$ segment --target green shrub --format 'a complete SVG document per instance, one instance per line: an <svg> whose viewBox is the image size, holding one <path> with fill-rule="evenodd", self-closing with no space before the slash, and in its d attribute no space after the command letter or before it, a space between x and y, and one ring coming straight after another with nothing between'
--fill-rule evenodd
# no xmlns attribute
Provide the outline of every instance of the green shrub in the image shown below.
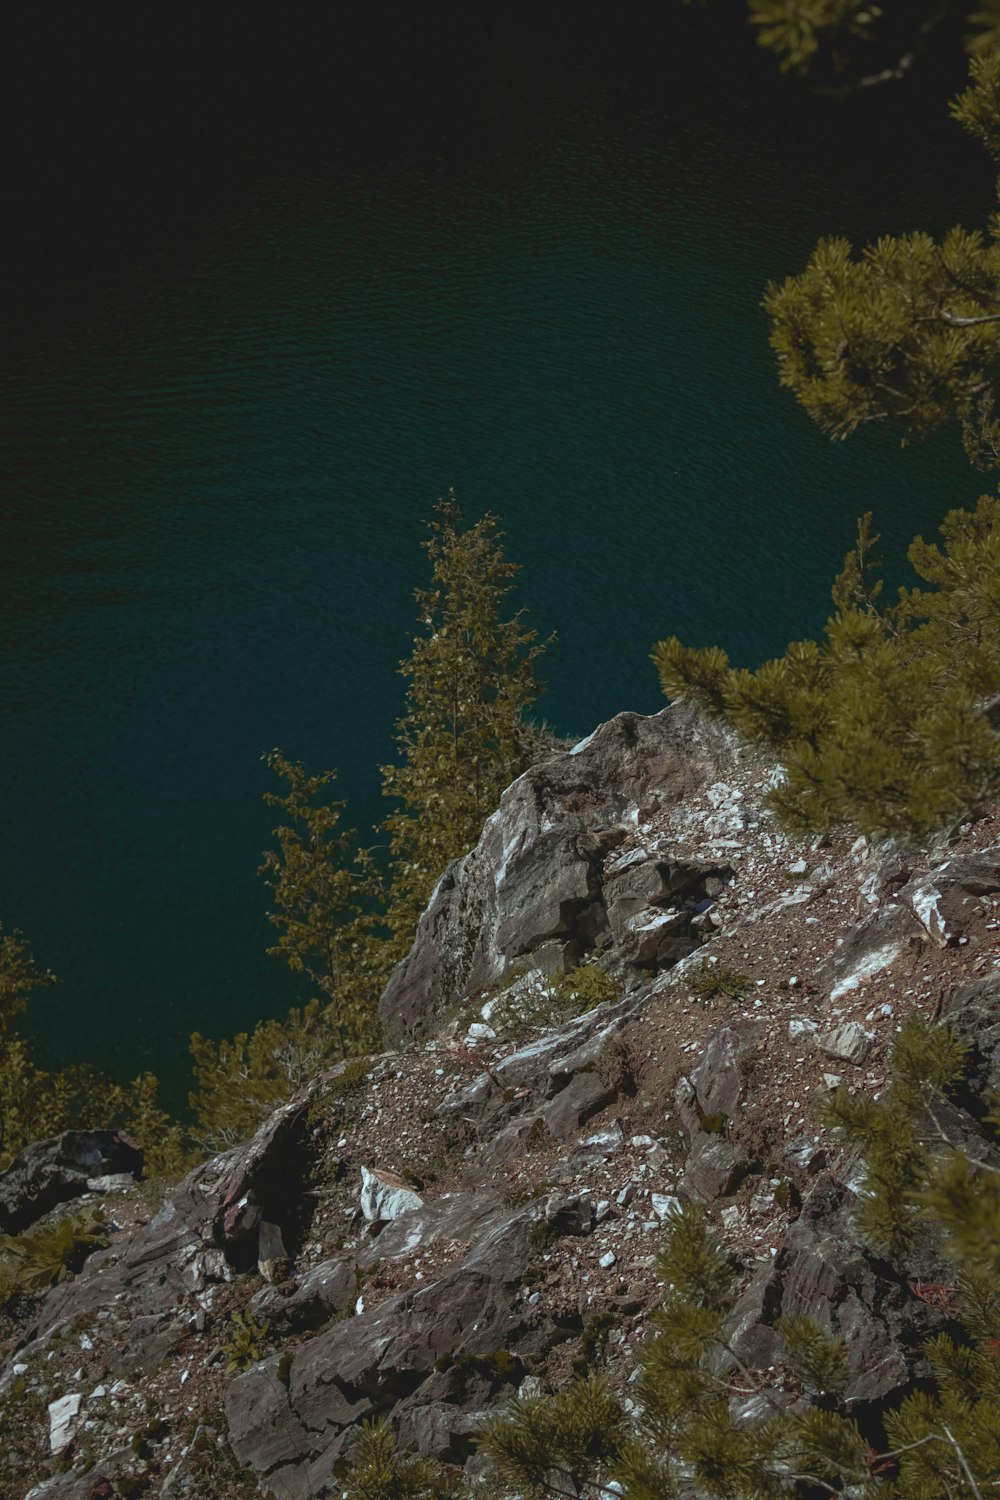
<svg viewBox="0 0 1000 1500"><path fill-rule="evenodd" d="M42 1291L74 1275L93 1251L109 1244L105 1222L99 1208L87 1207L76 1214L62 1219L52 1226L16 1236L0 1235L0 1291L6 1291L5 1301L15 1290Z"/></svg>
<svg viewBox="0 0 1000 1500"><path fill-rule="evenodd" d="M746 995L750 985L749 977L721 963L711 964L707 960L702 962L700 968L687 977L687 984L697 1000L703 1003L710 1003L716 996L740 999Z"/></svg>
<svg viewBox="0 0 1000 1500"><path fill-rule="evenodd" d="M594 963L585 963L549 978L538 971L515 970L494 995L489 1013L489 1024L498 1035L520 1037L533 1031L557 1027L572 1017L587 1013L603 1003L616 1001L622 992L619 982Z"/></svg>
<svg viewBox="0 0 1000 1500"><path fill-rule="evenodd" d="M342 1493L346 1500L458 1500L465 1490L460 1476L447 1469L436 1460L398 1453L392 1428L383 1418L362 1424L358 1439L355 1465L346 1478Z"/></svg>
<svg viewBox="0 0 1000 1500"><path fill-rule="evenodd" d="M889 835L921 837L978 812L1000 792L1000 739L985 708L1000 692L1000 499L983 495L975 511L953 510L942 521L940 547L918 537L909 548L909 560L926 588L900 589L894 605L881 602L882 582L869 576L876 567L870 513L859 521L857 540L831 590L835 609L821 641L791 642L783 656L752 671L734 668L719 648L689 649L674 636L654 647L653 656L667 697L689 699L709 714L724 717L744 736L769 748L784 771L766 799L784 827L798 835L851 828L873 838Z"/></svg>
<svg viewBox="0 0 1000 1500"><path fill-rule="evenodd" d="M236 1311L230 1317L230 1338L221 1346L221 1352L226 1360L226 1374L230 1375L247 1370L254 1364L266 1357L269 1348L267 1323L257 1324L249 1312Z"/></svg>
<svg viewBox="0 0 1000 1500"><path fill-rule="evenodd" d="M602 1003L613 1003L621 997L621 986L618 981L595 963L585 963L554 977L552 987L556 1000L564 1005L570 1014L582 1014L594 1009Z"/></svg>

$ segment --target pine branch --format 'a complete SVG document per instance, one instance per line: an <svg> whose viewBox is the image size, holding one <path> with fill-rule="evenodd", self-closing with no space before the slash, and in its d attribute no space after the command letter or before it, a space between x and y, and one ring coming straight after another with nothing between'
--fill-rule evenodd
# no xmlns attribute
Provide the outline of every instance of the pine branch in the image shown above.
<svg viewBox="0 0 1000 1500"><path fill-rule="evenodd" d="M840 85L817 85L813 91L819 96L842 99L868 88L890 82L898 82L906 78L916 59L916 53L909 51L901 56L896 63L877 72Z"/></svg>
<svg viewBox="0 0 1000 1500"><path fill-rule="evenodd" d="M953 1447L957 1455L968 1482L977 1500L984 1500L962 1449L958 1443L947 1425L942 1426L947 1439Z"/></svg>
<svg viewBox="0 0 1000 1500"><path fill-rule="evenodd" d="M962 328L967 328L1000 322L1000 313L986 314L974 316L960 316L952 313L943 308L938 308L936 317L951 327Z"/></svg>

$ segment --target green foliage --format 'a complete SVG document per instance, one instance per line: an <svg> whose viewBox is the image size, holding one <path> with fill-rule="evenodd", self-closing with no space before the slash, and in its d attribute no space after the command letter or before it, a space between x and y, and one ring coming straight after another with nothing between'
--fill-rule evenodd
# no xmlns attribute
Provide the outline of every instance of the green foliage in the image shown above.
<svg viewBox="0 0 1000 1500"><path fill-rule="evenodd" d="M826 88L835 93L901 80L947 16L950 8L938 0L883 0L878 5L869 0L746 0L747 21L755 28L758 44L776 57L780 71L814 75L830 80ZM969 31L963 40L968 51L985 56L1000 40L1000 0L979 0L970 8L962 8ZM709 0L684 0L685 4L707 5Z"/></svg>
<svg viewBox="0 0 1000 1500"><path fill-rule="evenodd" d="M39 968L23 935L16 930L5 934L0 923L0 1026L6 1029L12 1020L23 1013L34 990L52 986L56 981L54 974Z"/></svg>
<svg viewBox="0 0 1000 1500"><path fill-rule="evenodd" d="M881 15L881 8L865 0L749 0L749 20L756 29L759 46L776 53L782 71L806 72L824 43L850 37L869 38L874 24Z"/></svg>
<svg viewBox="0 0 1000 1500"><path fill-rule="evenodd" d="M802 1396L793 1406L774 1402L765 1418L747 1426L734 1423L728 1399L737 1388L746 1396L757 1385L766 1407L770 1398L756 1376L733 1360L725 1335L736 1286L731 1266L712 1240L706 1210L688 1207L673 1218L658 1270L668 1289L644 1351L640 1381L633 1389L642 1411L637 1430L624 1437L620 1407L602 1413L599 1436L582 1445L562 1415L573 1407L575 1387L535 1403L522 1402L489 1429L484 1447L502 1463L504 1479L528 1496L555 1492L551 1485L597 1500L609 1479L617 1480L625 1500L662 1500L686 1489L731 1500L817 1491L871 1493L885 1489L885 1475L899 1469L891 1491L901 1500L935 1500L942 1495L981 1500L1000 1483L1000 1181L950 1144L937 1112L962 1076L966 1048L943 1027L929 1028L912 1019L899 1034L893 1057L893 1082L878 1102L845 1094L830 1095L826 1114L864 1154L867 1167L864 1226L880 1247L893 1251L919 1237L923 1250L937 1242L957 1263L954 1289L913 1286L914 1295L947 1294L947 1305L962 1318L962 1334L937 1336L927 1345L936 1388L914 1392L884 1418L889 1447L883 1454L868 1449L841 1403L847 1352L842 1341L807 1318L786 1316L778 1325L787 1351L785 1370L765 1377Z"/></svg>
<svg viewBox="0 0 1000 1500"><path fill-rule="evenodd" d="M777 1326L787 1349L791 1368L804 1389L814 1397L822 1397L840 1387L846 1379L846 1346L843 1340L830 1335L810 1318L802 1316L788 1316L779 1320Z"/></svg>
<svg viewBox="0 0 1000 1500"><path fill-rule="evenodd" d="M551 1493L576 1494L582 1484L609 1474L609 1463L619 1456L626 1429L621 1405L602 1380L592 1377L571 1383L552 1397L519 1399L506 1417L496 1418L485 1427L479 1447L489 1456L502 1479L528 1500L542 1500Z"/></svg>
<svg viewBox="0 0 1000 1500"><path fill-rule="evenodd" d="M550 1397L522 1400L488 1426L481 1443L509 1487L527 1497L574 1493L596 1500L614 1480L627 1500L662 1500L687 1488L709 1495L746 1498L788 1493L792 1483L839 1487L868 1478L862 1441L853 1423L835 1411L806 1406L790 1412L775 1403L767 1419L750 1427L735 1424L728 1405L732 1393L750 1394L751 1372L735 1367L727 1348L725 1330L737 1286L732 1266L714 1243L704 1209L687 1208L674 1217L657 1270L667 1285L665 1300L653 1318L653 1334L643 1350L640 1380L632 1386L642 1414L631 1431L621 1404L597 1378L576 1382ZM830 1335L802 1320L789 1320L784 1333L801 1373L802 1389L824 1394L843 1376L843 1348Z"/></svg>
<svg viewBox="0 0 1000 1500"><path fill-rule="evenodd" d="M34 991L55 984L55 975L39 968L22 934L16 930L6 934L0 924L0 1165L5 1166L27 1142L35 1122L46 1113L39 1084L42 1077L31 1065L29 1044L16 1031L15 1023L23 1013Z"/></svg>
<svg viewBox="0 0 1000 1500"><path fill-rule="evenodd" d="M840 440L869 422L892 422L906 438L921 436L950 421L961 423L970 459L982 468L1000 464L1000 424L992 420L992 403L1000 353L1000 215L994 214L987 233L954 228L939 242L922 232L883 237L855 257L851 244L837 237L820 241L802 273L769 285L764 298L780 379L824 432ZM952 114L1000 162L1000 48L981 51L971 62L971 86L952 104ZM1000 36L1000 5L989 25Z"/></svg>
<svg viewBox="0 0 1000 1500"><path fill-rule="evenodd" d="M522 1037L534 1030L543 1030L558 1026L571 1017L584 1014L603 1003L613 1003L620 998L621 988L619 982L594 963L584 963L560 974L546 976L539 972L515 968L491 998L489 1025L501 1036Z"/></svg>
<svg viewBox="0 0 1000 1500"><path fill-rule="evenodd" d="M391 1428L384 1419L363 1423L358 1439L355 1465L343 1488L344 1500L455 1500L464 1492L460 1478L435 1461L412 1455L401 1455L397 1452L395 1438Z"/></svg>
<svg viewBox="0 0 1000 1500"><path fill-rule="evenodd" d="M824 1109L828 1122L844 1129L850 1141L864 1149L867 1172L863 1225L877 1246L893 1249L913 1243L938 1243L944 1256L956 1265L954 1287L934 1288L960 1315L964 1330L960 1339L942 1334L927 1345L937 1389L912 1395L884 1420L889 1442L898 1457L897 1493L906 1500L928 1500L942 1494L977 1500L1000 1485L1000 1178L951 1142L940 1111L951 1089L961 1081L966 1046L943 1026L929 1028L912 1018L901 1031L893 1053L893 1081L879 1102L830 1096ZM914 1294L928 1296L928 1289L912 1283Z"/></svg>
<svg viewBox="0 0 1000 1500"><path fill-rule="evenodd" d="M585 1378L602 1357L606 1348L610 1332L618 1326L618 1320L614 1313L605 1311L595 1313L584 1323L580 1336L580 1354L571 1362L574 1374Z"/></svg>
<svg viewBox="0 0 1000 1500"><path fill-rule="evenodd" d="M1000 349L1000 249L994 238L955 228L939 244L924 232L880 239L855 258L849 241L835 238L820 241L803 272L767 289L763 303L771 321L771 342L777 356L779 378L826 434L842 440L866 423L892 421L908 436L921 436L952 420L974 423L977 399L991 384Z"/></svg>
<svg viewBox="0 0 1000 1500"><path fill-rule="evenodd" d="M551 988L556 1000L565 1006L569 1015L585 1014L603 1003L615 1003L621 996L621 983L595 963L583 963L563 973L555 975L551 981Z"/></svg>
<svg viewBox="0 0 1000 1500"><path fill-rule="evenodd" d="M0 1282L4 1302L17 1290L42 1291L74 1275L81 1267L89 1254L109 1243L103 1216L95 1207L88 1207L73 1215L63 1218L53 1225L16 1236L0 1235Z"/></svg>
<svg viewBox="0 0 1000 1500"><path fill-rule="evenodd" d="M385 893L370 850L356 848L356 833L340 826L346 802L323 799L324 790L336 779L333 771L310 776L303 766L274 750L264 756L265 763L288 784L286 793L265 792L265 800L288 819L273 830L279 847L266 852L260 871L273 891L275 908L268 917L281 933L277 943L269 949L320 993L282 1020L261 1021L250 1031L216 1042L194 1032L190 1044L197 1089L189 1095L199 1140L210 1150L224 1149L252 1134L265 1118L321 1070L349 1056L378 1048L377 1000L386 975L379 909Z"/></svg>
<svg viewBox="0 0 1000 1500"><path fill-rule="evenodd" d="M267 915L282 935L268 953L284 959L295 973L304 974L326 1002L325 1017L330 1030L338 1035L340 1057L373 1049L379 1034L375 1009L380 988L379 976L373 973L372 947L377 947L378 923L376 912L385 894L371 851L356 848L356 831L339 828L346 802L316 800L337 774L332 771L310 777L302 765L273 750L263 757L270 769L288 782L287 794L265 793L265 801L290 820L273 830L279 849L266 851L260 872L273 890L276 910Z"/></svg>
<svg viewBox="0 0 1000 1500"><path fill-rule="evenodd" d="M970 134L980 142L994 161L1000 164L1000 52L983 49L970 62L970 86L949 106L952 117ZM1000 36L1000 0L996 0L997 29Z"/></svg>
<svg viewBox="0 0 1000 1500"><path fill-rule="evenodd" d="M1000 1274L1000 1176L982 1170L960 1150L946 1149L950 1140L939 1119L941 1108L962 1078L966 1046L945 1027L928 1028L912 1017L902 1027L893 1050L891 1083L877 1102L838 1091L827 1096L822 1107L825 1124L840 1129L863 1151L866 1164L866 1191L858 1210L858 1224L877 1247L896 1255L933 1235L941 1241L941 1253L968 1272Z"/></svg>
<svg viewBox="0 0 1000 1500"><path fill-rule="evenodd" d="M975 511L951 510L941 525L942 546L915 539L908 558L926 587L900 590L895 605L881 605L881 582L870 580L874 544L870 514L860 520L857 541L832 589L836 613L828 622L823 642L792 642L784 656L752 671L730 667L723 652L689 649L673 637L656 645L653 654L667 696L691 698L710 713L722 714L741 733L770 747L784 768L784 779L769 793L769 803L787 829L801 834L852 826L872 837L893 834L920 836L974 813L1000 790L1000 741L983 710L983 701L1000 691L1000 500L983 496Z"/></svg>
<svg viewBox="0 0 1000 1500"><path fill-rule="evenodd" d="M947 1306L963 1323L958 1336L939 1335L927 1345L935 1386L912 1394L884 1416L889 1448L871 1450L844 1408L847 1351L842 1340L806 1317L785 1317L777 1324L787 1353L783 1366L758 1374L737 1361L726 1339L739 1282L727 1255L715 1244L707 1209L690 1204L672 1216L657 1268L666 1290L642 1354L640 1378L629 1386L640 1412L632 1423L619 1399L595 1376L573 1382L552 1395L519 1399L485 1426L480 1440L503 1494L538 1500L557 1494L599 1500L614 1492L627 1500L661 1500L691 1492L726 1500L769 1500L817 1493L871 1495L889 1491L900 1500L983 1500L1000 1482L1000 1178L952 1147L935 1112L962 1077L966 1048L943 1027L929 1028L912 1019L899 1034L893 1057L893 1082L878 1102L837 1092L826 1104L828 1118L866 1158L866 1229L883 1249L900 1248L895 1198L903 1195L907 1242L920 1234L922 1249L937 1242L957 1261L955 1287L910 1286L914 1294ZM388 1495L434 1493L391 1489L396 1450L386 1429L380 1437L383 1489L348 1489L354 1500L388 1500ZM731 1400L756 1394L766 1415L748 1424L734 1417ZM590 1353L597 1353L602 1327L595 1324Z"/></svg>
<svg viewBox="0 0 1000 1500"><path fill-rule="evenodd" d="M698 1001L708 1004L717 996L740 999L747 993L750 983L748 976L726 965L718 963L713 964L705 960L698 969L685 976L685 982Z"/></svg>
<svg viewBox="0 0 1000 1500"><path fill-rule="evenodd" d="M552 735L522 716L538 692L533 663L542 649L518 613L504 621L501 608L518 568L504 560L496 519L489 515L465 532L453 495L439 504L426 548L432 563L432 587L415 591L423 634L400 670L409 680L406 710L395 728L403 763L383 769L383 791L402 805L388 820L391 884L387 891L372 850L357 848L355 832L342 826L346 802L326 796L336 773L313 774L275 749L263 758L286 785L285 793L266 792L266 801L285 815L260 870L273 892L275 909L268 915L281 934L270 952L306 978L319 995L281 1021L267 1020L229 1040L214 1042L195 1032L190 1042L197 1088L190 1095L198 1139L209 1149L222 1149L251 1134L268 1114L323 1068L345 1057L378 1049L377 1001L395 962L404 955L434 882L452 857L470 848L507 782L552 748Z"/></svg>
<svg viewBox="0 0 1000 1500"><path fill-rule="evenodd" d="M231 1375L248 1370L252 1365L265 1358L269 1352L268 1325L257 1323L249 1312L236 1310L231 1316L229 1326L229 1337L221 1347L221 1352L226 1361L226 1374Z"/></svg>
<svg viewBox="0 0 1000 1500"><path fill-rule="evenodd" d="M18 932L3 934L0 927L0 1171L31 1141L51 1137L69 1128L104 1128L120 1130L136 1139L144 1149L147 1174L179 1177L193 1161L182 1127L167 1116L157 1103L158 1084L154 1075L147 1072L126 1085L119 1085L88 1064L75 1064L51 1073L35 1065L31 1044L16 1028L33 992L56 983L53 973L39 969L23 936Z"/></svg>
<svg viewBox="0 0 1000 1500"><path fill-rule="evenodd" d="M313 1079L320 1070L343 1057L341 1032L317 999L300 1008L293 1008L284 1021L270 1020L258 1023L252 1033L240 1032L233 1038L216 1042L194 1033L189 1044L198 1088L188 1097L195 1116L195 1134L208 1151L224 1150L252 1135L273 1110Z"/></svg>
<svg viewBox="0 0 1000 1500"><path fill-rule="evenodd" d="M147 1072L134 1079L121 1093L121 1102L118 1110L119 1128L126 1134L134 1138L143 1149L145 1176L171 1180L178 1179L198 1162L201 1154L191 1143L187 1129L168 1115L158 1104L158 1081L153 1073Z"/></svg>
<svg viewBox="0 0 1000 1500"><path fill-rule="evenodd" d="M519 567L505 560L496 517L488 514L466 531L453 491L437 505L425 548L432 565L431 588L415 590L421 632L400 671L408 680L406 709L394 728L400 763L382 768L383 793L399 805L383 825L389 835L391 881L387 919L392 936L388 951L392 963L405 955L434 884L448 863L474 846L487 816L496 808L502 790L539 756L538 736L524 716L540 691L534 664L544 648L518 611L505 620L502 611Z"/></svg>

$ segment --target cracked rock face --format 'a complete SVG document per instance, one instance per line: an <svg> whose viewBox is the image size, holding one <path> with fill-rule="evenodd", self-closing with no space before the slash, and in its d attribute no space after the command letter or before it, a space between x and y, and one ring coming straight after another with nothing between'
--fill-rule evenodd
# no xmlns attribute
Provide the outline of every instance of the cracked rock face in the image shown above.
<svg viewBox="0 0 1000 1500"><path fill-rule="evenodd" d="M707 1203L734 1192L750 1169L751 1159L738 1140L724 1138L721 1131L733 1132L739 1124L744 1083L742 1062L752 1052L759 1027L756 1023L743 1021L722 1026L712 1035L691 1075L680 1078L675 1098L678 1114L689 1135L690 1149L682 1180L685 1195Z"/></svg>
<svg viewBox="0 0 1000 1500"><path fill-rule="evenodd" d="M763 1370L779 1360L782 1346L774 1326L779 1318L805 1314L845 1340L848 1354L848 1381L844 1394L850 1405L873 1405L900 1393L914 1377L928 1374L922 1346L927 1332L927 1309L909 1291L902 1277L891 1274L885 1262L860 1243L853 1227L854 1195L836 1179L823 1174L805 1200L799 1220L790 1227L772 1265L762 1267L734 1311L731 1346L737 1357Z"/></svg>
<svg viewBox="0 0 1000 1500"><path fill-rule="evenodd" d="M522 1371L521 1357L535 1355L567 1335L517 1295L540 1233L547 1225L549 1234L584 1232L575 1200L555 1195L544 1205L513 1213L472 1194L455 1196L433 1214L423 1207L398 1218L387 1231L389 1257L445 1230L474 1235L473 1248L457 1266L427 1286L396 1297L340 1323L294 1350L290 1360L274 1357L258 1365L227 1387L226 1409L233 1452L277 1493L298 1500L338 1493L330 1472L361 1420L392 1410L397 1430L422 1452L460 1463L470 1456L477 1415L513 1394L511 1383Z"/></svg>
<svg viewBox="0 0 1000 1500"><path fill-rule="evenodd" d="M1000 1155L977 1126L976 1099L1000 1084L1000 900L1000 849L939 847L917 856L894 849L790 847L759 814L760 777L726 738L674 708L647 720L626 714L510 787L475 851L448 871L387 994L399 1038L437 1036L373 1058L347 1091L332 1088L340 1069L320 1076L245 1143L191 1172L150 1220L91 1257L76 1280L49 1292L0 1369L0 1395L9 1396L20 1368L41 1392L38 1450L53 1476L29 1492L33 1500L110 1500L140 1461L122 1433L138 1430L140 1398L158 1402L171 1430L156 1439L149 1495L165 1500L210 1499L204 1452L225 1453L234 1492L328 1500L341 1493L333 1474L365 1418L388 1415L401 1446L463 1464L481 1419L519 1391L557 1390L593 1356L594 1320L612 1325L597 1365L625 1393L660 1295L655 1256L669 1219L687 1199L703 1202L716 1234L748 1278L730 1330L735 1351L782 1403L780 1317L807 1313L848 1341L850 1407L862 1422L927 1373L922 1344L947 1315L913 1289L946 1278L927 1250L898 1266L873 1253L856 1228L862 1168L811 1120L806 1101L821 1086L881 1092L897 1021L935 1004L969 1045L967 1090L937 1112L942 1128L973 1158L998 1166ZM584 1014L520 1031L483 1006L480 1046L453 1042L441 1017L522 962L544 970L596 949L625 992ZM704 1001L690 982L706 940L715 962L739 972L745 992ZM267 1332L239 1367L225 1367L234 1311L247 1311ZM739 1419L765 1419L769 1401L748 1396ZM63 1461L49 1451L80 1419ZM64 1460L86 1473L53 1473Z"/></svg>
<svg viewBox="0 0 1000 1500"><path fill-rule="evenodd" d="M91 1131L68 1131L57 1137L30 1144L0 1176L0 1231L10 1234L21 1233L57 1205L79 1197L96 1187L99 1191L103 1178L140 1177L144 1154L132 1141L116 1132L95 1130Z"/></svg>
<svg viewBox="0 0 1000 1500"><path fill-rule="evenodd" d="M718 784L740 756L735 738L721 726L700 719L680 703L652 716L619 714L568 752L529 770L507 789L474 850L446 870L419 925L414 946L392 976L380 1002L380 1015L392 1037L428 1035L460 1001L497 984L516 963L550 972L574 966L602 940L623 940L622 962L650 972L691 952L702 941L694 921L710 898L705 882L725 883L725 867L694 868L640 855L606 871L608 857L644 819L681 803L695 791Z"/></svg>

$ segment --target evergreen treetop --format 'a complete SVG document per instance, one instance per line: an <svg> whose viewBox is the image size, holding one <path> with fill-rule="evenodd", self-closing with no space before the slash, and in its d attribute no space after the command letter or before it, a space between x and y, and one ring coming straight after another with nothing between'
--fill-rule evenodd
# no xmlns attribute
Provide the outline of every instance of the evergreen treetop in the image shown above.
<svg viewBox="0 0 1000 1500"><path fill-rule="evenodd" d="M769 285L764 298L781 384L789 388L813 420L830 436L841 440L868 423L893 423L905 438L922 436L945 423L960 422L968 455L977 467L994 468L1000 461L1000 424L993 418L993 398L1000 361L1000 217L994 212L985 231L954 228L938 241L922 231L881 238L856 256L849 242L839 237L820 241L802 272ZM970 87L952 104L952 116L980 141L1000 165L1000 46L972 58ZM1000 26L1000 9L990 24Z"/></svg>
<svg viewBox="0 0 1000 1500"><path fill-rule="evenodd" d="M745 0L746 21L754 28L758 44L776 57L781 71L817 75L825 92L844 94L855 89L896 82L905 77L921 53L937 40L937 31L957 11L967 27L963 42L970 53L983 54L1000 41L1000 0L958 0L954 5L942 0L841 0ZM683 0L687 4L707 5L710 0Z"/></svg>
<svg viewBox="0 0 1000 1500"><path fill-rule="evenodd" d="M505 787L538 757L538 733L524 716L541 691L534 665L546 646L525 623L523 609L505 616L504 607L519 567L505 559L497 518L488 513L466 530L453 490L437 504L424 547L432 566L431 587L414 590L421 630L399 672L408 680L406 706L394 729L400 761L382 767L383 793L398 805L382 825L389 834L390 878L388 917L394 958L404 956L435 882L451 860L472 848Z"/></svg>
<svg viewBox="0 0 1000 1500"><path fill-rule="evenodd" d="M784 773L767 800L787 828L803 832L824 832L848 826L871 836L894 834L922 836L972 813L1000 791L1000 743L986 708L1000 688L1000 500L984 495L974 511L954 510L942 522L940 545L916 538L907 555L925 587L899 590L896 604L883 604L881 580L871 578L876 565L870 513L859 521L857 540L832 588L835 613L827 622L824 640L791 643L783 656L753 671L731 667L725 651L685 647L675 636L659 643L652 652L663 689L669 698L687 697L773 751Z"/></svg>

